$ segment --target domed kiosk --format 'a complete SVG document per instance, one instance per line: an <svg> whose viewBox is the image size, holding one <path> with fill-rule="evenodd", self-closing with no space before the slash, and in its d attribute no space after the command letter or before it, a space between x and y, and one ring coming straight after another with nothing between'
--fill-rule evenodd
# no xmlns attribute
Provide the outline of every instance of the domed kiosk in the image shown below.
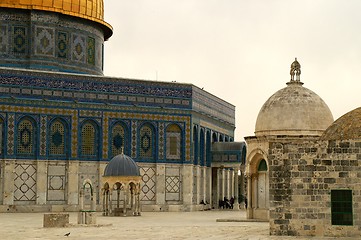
<svg viewBox="0 0 361 240"><path fill-rule="evenodd" d="M121 216L119 215L127 216L129 209L133 216L140 216L140 187L141 177L138 165L136 163L133 159L123 153L121 153L110 160L108 164L105 168L103 178L102 176L103 184L102 192L103 198L103 215L108 215ZM116 205L113 207L114 200Z"/></svg>
<svg viewBox="0 0 361 240"><path fill-rule="evenodd" d="M248 206L247 213L248 218L269 219L269 204L270 166L269 150L274 140L280 140L287 141L294 139L319 138L327 128L333 121L332 113L324 101L314 92L304 87L300 80L301 70L301 64L296 59L291 65L290 74L291 78L286 87L273 94L263 105L258 115L255 127L255 136L246 137L247 147L246 174L248 178Z"/></svg>

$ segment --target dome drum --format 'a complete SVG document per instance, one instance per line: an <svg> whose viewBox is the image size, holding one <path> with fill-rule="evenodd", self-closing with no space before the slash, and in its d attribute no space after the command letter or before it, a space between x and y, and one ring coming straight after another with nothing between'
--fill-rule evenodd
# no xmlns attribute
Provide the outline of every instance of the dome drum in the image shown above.
<svg viewBox="0 0 361 240"><path fill-rule="evenodd" d="M0 44L0 66L5 67L30 69L63 72L99 75L103 75L103 54L104 34L99 24L89 24L89 21L79 18L75 22L73 17L52 12L38 11L29 11L21 9L0 8L0 37L2 34L4 46Z"/></svg>

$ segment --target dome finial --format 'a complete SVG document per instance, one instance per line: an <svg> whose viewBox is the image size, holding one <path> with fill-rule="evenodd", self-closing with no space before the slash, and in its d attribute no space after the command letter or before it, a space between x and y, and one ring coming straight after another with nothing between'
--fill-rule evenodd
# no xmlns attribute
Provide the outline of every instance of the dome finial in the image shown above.
<svg viewBox="0 0 361 240"><path fill-rule="evenodd" d="M297 60L297 58L295 58L295 61L291 64L291 68L290 72L291 78L290 82L295 82L293 81L300 82L301 68L301 66Z"/></svg>

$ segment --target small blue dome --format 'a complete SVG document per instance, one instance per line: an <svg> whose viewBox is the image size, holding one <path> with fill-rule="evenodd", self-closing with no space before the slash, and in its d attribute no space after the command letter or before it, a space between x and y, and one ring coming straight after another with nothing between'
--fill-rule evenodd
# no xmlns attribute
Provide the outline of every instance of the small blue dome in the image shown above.
<svg viewBox="0 0 361 240"><path fill-rule="evenodd" d="M140 176L140 171L138 166L134 160L130 157L124 154L119 154L111 159L104 171L104 176Z"/></svg>

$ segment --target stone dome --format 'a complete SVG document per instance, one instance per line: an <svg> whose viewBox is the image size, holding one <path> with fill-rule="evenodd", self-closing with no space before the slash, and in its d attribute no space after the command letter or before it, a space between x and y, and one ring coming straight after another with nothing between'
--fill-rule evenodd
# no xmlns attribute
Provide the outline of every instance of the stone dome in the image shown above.
<svg viewBox="0 0 361 240"><path fill-rule="evenodd" d="M324 131L332 124L333 120L332 114L326 103L314 92L302 86L303 84L300 80L300 73L301 75L300 65L296 60L291 66L291 80L288 82L286 87L278 91L274 94L265 102L260 111L257 118L255 130L255 136L274 135L306 135L321 136Z"/></svg>
<svg viewBox="0 0 361 240"><path fill-rule="evenodd" d="M328 127L322 136L321 139L326 140L339 140L356 139L360 139L361 137L361 107L353 110L345 114L336 120L332 125Z"/></svg>
<svg viewBox="0 0 361 240"><path fill-rule="evenodd" d="M6 0L0 2L0 7L14 8L18 9L39 10L60 13L85 19L100 23L104 31L106 40L112 35L112 26L104 21L104 5L103 0L58 0L54 1L50 0Z"/></svg>
<svg viewBox="0 0 361 240"><path fill-rule="evenodd" d="M110 161L107 165L104 171L104 176L140 176L140 171L138 166L134 160L130 157L122 153L112 158Z"/></svg>

